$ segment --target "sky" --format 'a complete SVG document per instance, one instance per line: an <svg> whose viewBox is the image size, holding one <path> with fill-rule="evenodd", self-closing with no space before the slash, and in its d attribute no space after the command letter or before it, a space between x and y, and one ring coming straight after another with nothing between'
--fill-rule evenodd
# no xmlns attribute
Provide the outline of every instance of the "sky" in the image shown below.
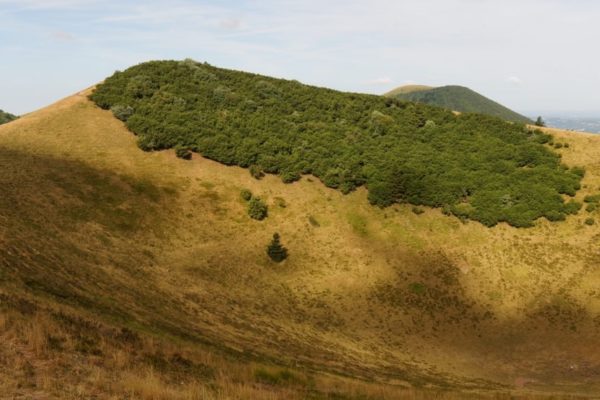
<svg viewBox="0 0 600 400"><path fill-rule="evenodd" d="M367 0L234 0L226 1L174 0L168 1L146 0L0 0L0 109L19 114L30 112L97 83L114 72L147 60L191 58L217 66L248 71L341 90L379 94L401 85L415 83L436 86L451 84L467 86L519 112L529 115L563 115L600 116L600 50L600 1L590 0Z"/></svg>

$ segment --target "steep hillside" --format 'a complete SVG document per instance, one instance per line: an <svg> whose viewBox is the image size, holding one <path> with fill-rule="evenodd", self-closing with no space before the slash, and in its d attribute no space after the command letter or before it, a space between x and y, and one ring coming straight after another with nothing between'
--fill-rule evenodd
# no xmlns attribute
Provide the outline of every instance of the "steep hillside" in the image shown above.
<svg viewBox="0 0 600 400"><path fill-rule="evenodd" d="M135 137L110 112L99 109L83 93L0 127L0 336L0 392L12 398L273 399L447 399L548 395L567 398L566 393L592 396L600 392L600 305L598 259L597 195L600 184L600 136L550 131L566 166L585 166L587 171L576 199L587 204L589 209L556 224L542 220L527 230L500 224L492 228L441 214L440 210L398 204L382 209L369 205L364 188L345 195L308 176L288 185L272 174L256 181L246 169L225 165L194 155L190 161L176 158L174 151L144 152L137 147ZM249 218L240 190L248 189L266 201L270 213L263 222ZM280 265L269 260L264 250L274 232L279 232L290 257Z"/></svg>
<svg viewBox="0 0 600 400"><path fill-rule="evenodd" d="M0 110L0 125L3 124L10 122L18 118L18 117L12 114Z"/></svg>
<svg viewBox="0 0 600 400"><path fill-rule="evenodd" d="M91 97L100 107L112 110L138 137L138 146L147 151L176 147L183 155L188 149L225 164L251 168L256 171L279 174L284 182L291 183L307 173L317 177L328 186L347 193L366 184L370 203L380 206L402 203L442 207L449 213L491 226L504 221L514 226L531 226L536 219L561 220L579 209L580 204L566 200L577 192L583 171L562 166L559 157L542 144L550 139L540 132L494 118L473 114L457 116L440 108L388 99L383 97L340 92L247 73L222 69L188 60L147 62L115 74L100 85Z"/></svg>
<svg viewBox="0 0 600 400"><path fill-rule="evenodd" d="M401 88L392 91L386 94L386 96L403 100L417 102L445 108L450 110L467 113L478 113L498 117L508 121L524 123L533 123L530 119L521 115L486 97L468 88L460 86L444 86L422 90L412 90L406 91Z"/></svg>

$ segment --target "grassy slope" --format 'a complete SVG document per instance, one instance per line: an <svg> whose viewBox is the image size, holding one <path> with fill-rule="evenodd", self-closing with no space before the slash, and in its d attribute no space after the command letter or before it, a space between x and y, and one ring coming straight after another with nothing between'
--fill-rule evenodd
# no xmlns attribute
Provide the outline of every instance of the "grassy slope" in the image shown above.
<svg viewBox="0 0 600 400"><path fill-rule="evenodd" d="M531 123L531 120L484 96L468 88L459 86L446 86L442 87L432 88L428 90L421 90L405 92L399 92L391 91L385 95L403 100L420 102L449 109L454 111L486 114L517 122Z"/></svg>
<svg viewBox="0 0 600 400"><path fill-rule="evenodd" d="M314 371L329 372L386 382L484 390L598 393L600 303L597 226L584 226L585 212L562 223L540 222L534 229L514 229L503 224L491 229L474 222L464 224L433 209L416 216L407 205L382 210L369 206L363 189L346 196L307 178L288 186L272 175L256 182L245 169L224 166L195 156L191 162L176 159L172 151L145 153L136 148L135 139L109 112L97 109L82 93L0 128L0 222L0 297L2 308L0 334L5 343L0 357L17 369L0 369L2 393L73 393L71 398L92 393L108 398L131 392L142 398L177 398L167 390L179 390L178 398L211 398L305 398L307 384L322 393L347 390L374 394L375 398L428 398L427 392L400 392L387 385L352 384ZM588 170L580 196L598 192L600 185L600 136L555 132L557 139L571 146L559 150L568 165L585 165ZM216 372L209 376L195 374L187 386L165 386L169 380L143 355L172 360L176 351ZM253 361L292 366L317 382L266 386L257 383ZM238 191L247 187L268 201L271 215L261 223L249 219ZM271 265L263 251L274 231L279 231L292 256L282 265ZM100 338L85 323L65 324L62 314L75 315L101 325L107 333ZM129 345L123 326L142 336L141 344ZM142 392L149 386L161 397Z"/></svg>
<svg viewBox="0 0 600 400"><path fill-rule="evenodd" d="M393 97L397 95L410 93L429 90L433 89L434 87L423 85L406 85L399 87L392 90L384 94L384 96Z"/></svg>

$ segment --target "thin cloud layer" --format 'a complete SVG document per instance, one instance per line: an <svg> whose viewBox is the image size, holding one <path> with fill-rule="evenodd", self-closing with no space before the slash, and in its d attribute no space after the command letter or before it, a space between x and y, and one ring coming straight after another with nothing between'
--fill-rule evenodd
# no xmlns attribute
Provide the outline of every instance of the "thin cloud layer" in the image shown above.
<svg viewBox="0 0 600 400"><path fill-rule="evenodd" d="M381 93L393 88L395 82L410 81L438 86L453 84L468 86L521 112L535 114L547 111L600 111L591 89L600 85L596 66L600 58L593 49L600 34L600 4L590 1L572 2L565 0L511 0L503 2L455 0L394 1L390 0L276 1L199 1L185 0L165 1L25 0L0 0L0 49L3 55L2 71L8 79L0 80L0 107L16 112L29 111L96 82L118 69L150 59L193 58L216 65L282 77L343 90Z"/></svg>

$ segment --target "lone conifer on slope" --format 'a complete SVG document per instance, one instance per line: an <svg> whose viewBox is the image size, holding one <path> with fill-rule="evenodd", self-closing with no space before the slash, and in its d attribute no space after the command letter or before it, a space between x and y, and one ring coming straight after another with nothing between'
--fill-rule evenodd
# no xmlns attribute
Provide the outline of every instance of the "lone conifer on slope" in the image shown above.
<svg viewBox="0 0 600 400"><path fill-rule="evenodd" d="M267 248L267 253L272 260L276 262L281 262L287 258L288 254L286 248L281 245L280 240L280 235L277 233L275 233L271 242Z"/></svg>

